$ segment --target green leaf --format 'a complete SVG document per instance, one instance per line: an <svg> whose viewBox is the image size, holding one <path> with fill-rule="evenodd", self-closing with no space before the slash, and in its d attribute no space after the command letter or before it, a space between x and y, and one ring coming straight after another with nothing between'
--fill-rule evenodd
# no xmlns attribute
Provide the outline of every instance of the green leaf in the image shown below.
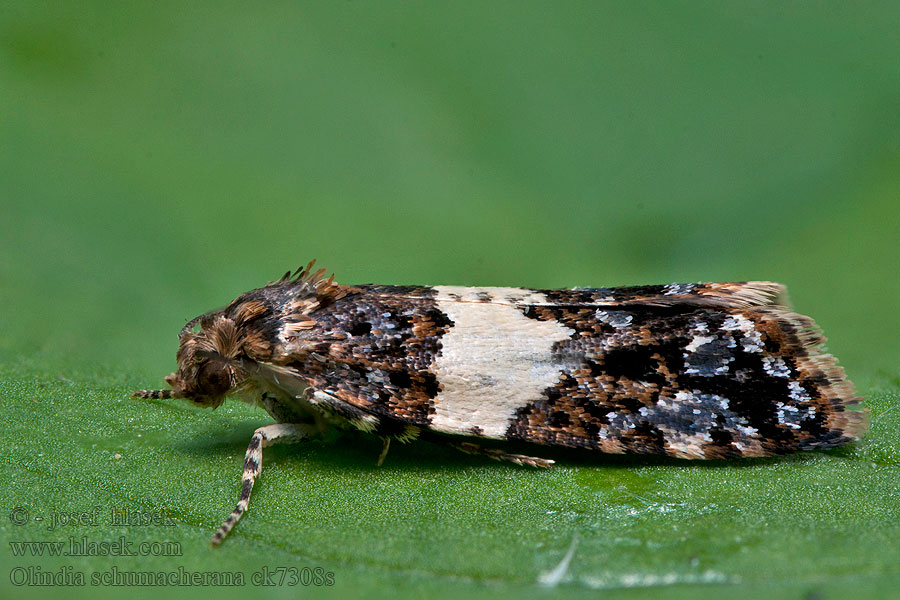
<svg viewBox="0 0 900 600"><path fill-rule="evenodd" d="M463 3L129 4L35 2L0 7L0 423L0 595L93 598L121 593L112 583L157 583L128 593L173 596L188 590L237 597L440 597L781 598L891 597L900 582L900 353L898 349L899 130L900 13L891 2L849 6L695 3ZM207 543L238 497L244 451L254 428L272 422L266 414L233 400L214 412L179 403L130 399L133 389L159 387L173 367L177 333L187 320L316 257L344 283L360 282L554 287L758 279L786 282L797 309L819 321L871 412L871 430L861 443L832 451L736 462L692 462L549 451L559 465L548 472L497 463L421 443L395 446L379 469L379 440L350 434L267 450L250 510L219 550ZM81 547L103 555L71 555Z"/></svg>

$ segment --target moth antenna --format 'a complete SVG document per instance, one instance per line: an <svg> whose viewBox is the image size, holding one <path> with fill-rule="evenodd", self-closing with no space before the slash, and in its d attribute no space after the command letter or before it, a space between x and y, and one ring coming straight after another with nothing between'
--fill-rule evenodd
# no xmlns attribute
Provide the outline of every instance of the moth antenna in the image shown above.
<svg viewBox="0 0 900 600"><path fill-rule="evenodd" d="M187 333L201 320L204 315L200 315L190 320L182 329L179 334L179 338L180 338Z"/></svg>
<svg viewBox="0 0 900 600"><path fill-rule="evenodd" d="M204 325L203 320L222 311L224 309L215 309L207 312L192 319L184 326L179 334L179 340L187 333L199 322L201 323L201 327Z"/></svg>
<svg viewBox="0 0 900 600"><path fill-rule="evenodd" d="M137 390L132 393L132 397L147 399L170 399L175 397L172 390Z"/></svg>

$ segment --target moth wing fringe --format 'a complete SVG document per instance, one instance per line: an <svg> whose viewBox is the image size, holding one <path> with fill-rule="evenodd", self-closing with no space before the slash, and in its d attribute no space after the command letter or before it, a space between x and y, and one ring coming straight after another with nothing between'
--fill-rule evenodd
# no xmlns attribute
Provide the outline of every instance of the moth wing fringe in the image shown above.
<svg viewBox="0 0 900 600"><path fill-rule="evenodd" d="M748 282L730 282L697 284L696 292L679 294L651 296L620 302L625 305L632 304L642 304L658 306L689 305L702 307L739 308L746 308L768 306L789 306L786 288L783 284L765 281L752 281Z"/></svg>
<svg viewBox="0 0 900 600"><path fill-rule="evenodd" d="M813 443L812 447L830 447L859 439L868 427L868 412L863 410L847 410L859 404L862 399L858 394L853 384L847 377L845 371L838 363L836 358L825 350L824 345L826 339L818 325L809 317L795 313L782 306L771 306L755 309L754 312L774 317L780 323L786 324L790 328L787 333L794 336L798 347L794 359L797 371L806 376L805 380L815 381L818 391L835 412L829 420L830 429L841 433L843 439L835 440L827 440L819 444Z"/></svg>
<svg viewBox="0 0 900 600"><path fill-rule="evenodd" d="M701 294L714 298L719 301L721 306L746 307L779 305L777 306L790 306L785 285L779 283L764 281L752 281L748 282L711 284Z"/></svg>

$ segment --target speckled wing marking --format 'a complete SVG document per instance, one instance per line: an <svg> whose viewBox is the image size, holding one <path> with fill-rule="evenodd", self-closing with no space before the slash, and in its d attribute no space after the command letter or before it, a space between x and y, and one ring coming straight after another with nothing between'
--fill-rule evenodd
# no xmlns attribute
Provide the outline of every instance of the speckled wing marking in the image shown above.
<svg viewBox="0 0 900 600"><path fill-rule="evenodd" d="M434 411L433 402L440 386L432 367L441 347L440 339L453 324L436 305L432 288L410 286L355 286L347 296L327 308L313 313L314 326L287 333L296 317L284 315L279 335L289 338L282 346L283 352L272 357L273 362L292 369L302 377L307 386L320 390L352 406L383 418L383 428L404 431L405 425L429 425ZM311 319L306 314L295 319Z"/></svg>
<svg viewBox="0 0 900 600"><path fill-rule="evenodd" d="M865 414L844 410L859 400L834 358L822 350L823 337L812 320L774 303L784 295L772 284L718 284L751 288L726 297L720 295L716 302L669 302L645 297L633 305L624 300L613 310L581 305L536 306L527 312L533 318L561 323L578 331L578 335L555 346L554 354L560 362L575 359L581 364L565 371L540 400L520 408L506 435L510 438L563 446L594 448L605 452L666 454L686 458L721 458L780 454L798 450L836 446L854 440L865 427ZM746 304L761 288L766 290L757 306Z"/></svg>
<svg viewBox="0 0 900 600"><path fill-rule="evenodd" d="M555 344L571 337L575 331L556 322L528 319L517 305L531 303L543 304L547 300L542 293L516 288L435 286L435 305L454 323L440 339L442 351L436 356L432 368L440 385L440 391L435 398L431 426L437 431L459 434L471 434L475 428L485 437L503 438L516 409L540 399L547 388L556 385L565 366L553 352Z"/></svg>

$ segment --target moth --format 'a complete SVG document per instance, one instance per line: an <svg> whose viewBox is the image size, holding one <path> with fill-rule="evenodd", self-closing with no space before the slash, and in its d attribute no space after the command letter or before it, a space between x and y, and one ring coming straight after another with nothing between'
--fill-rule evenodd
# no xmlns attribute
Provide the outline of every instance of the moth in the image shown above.
<svg viewBox="0 0 900 600"><path fill-rule="evenodd" d="M358 429L382 437L381 465L392 441L427 440L488 457L536 467L549 467L553 460L507 452L478 440L509 440L614 453L652 454L691 459L722 459L765 456L838 446L856 440L866 428L866 413L847 409L861 400L834 358L821 347L825 340L812 320L789 309L784 286L767 281L549 290L503 287L340 285L312 263L237 298L226 307L190 320L179 333L178 370L164 379L171 389L135 391L133 396L151 399L182 398L202 407L218 408L229 394L264 409L276 422L255 430L247 449L238 505L213 536L212 545L219 545L248 508L252 487L260 473L263 448L273 444L299 442L333 427Z"/></svg>

